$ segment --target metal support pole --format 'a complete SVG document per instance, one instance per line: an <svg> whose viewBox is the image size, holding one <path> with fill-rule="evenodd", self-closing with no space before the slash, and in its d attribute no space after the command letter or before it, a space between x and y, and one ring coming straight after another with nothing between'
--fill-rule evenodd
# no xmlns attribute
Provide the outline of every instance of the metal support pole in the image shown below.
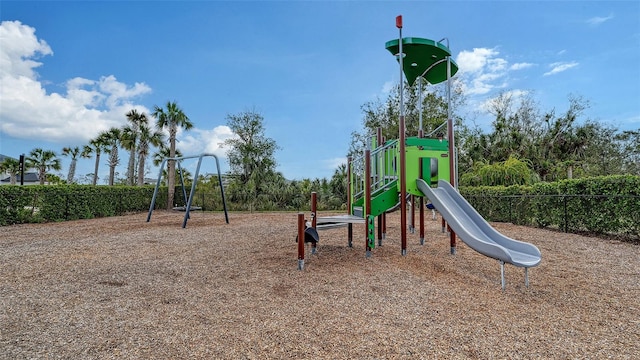
<svg viewBox="0 0 640 360"><path fill-rule="evenodd" d="M311 196L311 227L315 229L317 220L316 221L317 203L317 193L312 191ZM311 249L311 254L316 254L317 252L317 243L313 241Z"/></svg>
<svg viewBox="0 0 640 360"><path fill-rule="evenodd" d="M527 287L528 289L529 285L528 270L528 268L526 267L524 268L525 282L525 287Z"/></svg>
<svg viewBox="0 0 640 360"><path fill-rule="evenodd" d="M383 222L384 212L378 216L378 223L377 230L378 246L382 246L383 232L383 225L382 227ZM385 175L387 175L386 164L385 162L379 164L376 160L377 166L379 166L378 173L379 178L378 179L379 182L386 183ZM378 147L383 146L382 128L378 126L377 131L377 143Z"/></svg>
<svg viewBox="0 0 640 360"><path fill-rule="evenodd" d="M400 182L400 199L401 233L401 252L402 256L407 256L407 222L406 183L406 146L405 142L406 138L404 101L403 95L404 89L403 66L404 56L403 49L402 26L402 16L398 16L396 19L396 26L399 30L399 55L398 53L400 68L400 106L399 129L399 165L400 169L398 182Z"/></svg>
<svg viewBox="0 0 640 360"><path fill-rule="evenodd" d="M353 223L348 223L348 247L353 247Z"/></svg>
<svg viewBox="0 0 640 360"><path fill-rule="evenodd" d="M364 153L365 161L365 201L365 207L363 215L365 219L368 219L371 212L371 156L371 152L368 148ZM366 257L371 257L371 247L369 246L368 235L368 223L369 222L365 221L365 229L366 251Z"/></svg>
<svg viewBox="0 0 640 360"><path fill-rule="evenodd" d="M409 228L409 232L412 234L416 233L415 232L415 210L416 206L415 205L416 198L413 194L410 197L410 209Z"/></svg>
<svg viewBox="0 0 640 360"><path fill-rule="evenodd" d="M304 213L298 213L297 219L298 235L298 270L304 270L304 249L305 245L304 241L305 233L305 228Z"/></svg>
<svg viewBox="0 0 640 360"><path fill-rule="evenodd" d="M504 261L500 261L501 279L501 285L502 291L504 291L506 287L505 275L505 271L504 267L505 263Z"/></svg>

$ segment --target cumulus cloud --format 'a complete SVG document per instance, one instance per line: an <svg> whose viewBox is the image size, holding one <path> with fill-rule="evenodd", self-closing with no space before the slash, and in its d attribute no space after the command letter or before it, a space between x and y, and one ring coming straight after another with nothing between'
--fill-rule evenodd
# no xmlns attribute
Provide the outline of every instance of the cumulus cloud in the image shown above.
<svg viewBox="0 0 640 360"><path fill-rule="evenodd" d="M597 26L614 18L614 16L615 15L611 14L605 17L600 17L596 16L586 20L586 21L589 25L596 26Z"/></svg>
<svg viewBox="0 0 640 360"><path fill-rule="evenodd" d="M510 65L506 59L499 57L500 53L495 48L491 49L487 48L475 48L471 51L463 51L458 54L456 61L459 67L460 76L462 80L463 91L470 95L480 95L488 93L497 88L503 88L507 86L507 79L510 71L522 69L526 67L532 66L532 64L525 63Z"/></svg>
<svg viewBox="0 0 640 360"><path fill-rule="evenodd" d="M184 156L196 155L204 153L213 154L221 158L226 156L227 149L222 146L222 144L225 140L236 137L231 128L225 125L221 125L208 130L198 129L193 129L188 132L179 132L177 135L177 148L181 151Z"/></svg>
<svg viewBox="0 0 640 360"><path fill-rule="evenodd" d="M549 71L544 73L543 75L546 76L554 75L555 74L566 71L579 65L580 64L574 61L575 62L558 62L550 64L549 67L552 69Z"/></svg>
<svg viewBox="0 0 640 360"><path fill-rule="evenodd" d="M18 21L3 21L0 25L0 109L0 132L16 138L29 139L33 141L43 140L68 144L85 142L113 126L121 126L126 120L124 114L133 108L148 112L143 106L133 104L132 100L151 91L150 87L143 83L136 83L132 86L118 81L114 75L104 76L97 80L86 79L78 77L66 81L66 93L48 93L40 81L36 69L44 64L37 60L54 54L46 41L37 38L35 29Z"/></svg>

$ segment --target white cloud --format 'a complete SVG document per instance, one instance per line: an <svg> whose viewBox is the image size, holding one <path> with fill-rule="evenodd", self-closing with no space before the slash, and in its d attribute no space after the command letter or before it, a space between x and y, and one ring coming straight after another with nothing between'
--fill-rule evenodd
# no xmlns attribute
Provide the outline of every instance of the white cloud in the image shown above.
<svg viewBox="0 0 640 360"><path fill-rule="evenodd" d="M463 91L469 95L481 95L486 94L495 89L507 87L508 85L507 78L510 71L524 68L526 63L517 64L510 66L506 59L499 57L499 53L496 49L482 48L475 48L471 51L463 51L459 53L456 59L456 63L458 64Z"/></svg>
<svg viewBox="0 0 640 360"><path fill-rule="evenodd" d="M479 104L478 109L484 112L489 112L493 107L493 103L495 103L498 97L508 98L512 99L512 104L518 104L522 98L529 94L528 90L514 89L516 90L504 91L500 95L486 99L486 100Z"/></svg>
<svg viewBox="0 0 640 360"><path fill-rule="evenodd" d="M338 158L327 159L323 160L324 165L326 170L327 169L332 170L336 170L339 166L344 164L345 166L347 163L347 158L345 157L336 157Z"/></svg>
<svg viewBox="0 0 640 360"><path fill-rule="evenodd" d="M177 147L185 157L204 153L213 154L221 158L226 158L226 149L221 145L225 140L236 136L228 126L224 125L219 125L210 130L194 129L188 132L179 132L177 135Z"/></svg>
<svg viewBox="0 0 640 360"><path fill-rule="evenodd" d="M594 17L586 20L586 21L589 25L596 26L600 25L601 24L614 18L614 16L615 15L611 14L605 17Z"/></svg>
<svg viewBox="0 0 640 360"><path fill-rule="evenodd" d="M524 63L516 63L510 66L509 69L510 70L515 70L513 71L529 68L535 66L535 65L536 64L523 62Z"/></svg>
<svg viewBox="0 0 640 360"><path fill-rule="evenodd" d="M563 72L579 65L580 64L574 61L572 62L558 62L550 64L551 70L543 74L543 76L548 76Z"/></svg>
<svg viewBox="0 0 640 360"><path fill-rule="evenodd" d="M66 145L79 144L85 142L111 127L123 125L126 121L124 114L133 108L148 112L143 106L133 104L132 100L136 97L151 92L150 88L144 83L136 83L132 86L119 82L114 75L104 76L97 80L78 78L72 78L66 82L66 94L48 93L39 80L35 69L43 64L35 59L54 53L45 41L36 37L34 28L17 21L3 21L0 25L0 109L0 131L13 137L27 139L36 142L40 140L56 142Z"/></svg>

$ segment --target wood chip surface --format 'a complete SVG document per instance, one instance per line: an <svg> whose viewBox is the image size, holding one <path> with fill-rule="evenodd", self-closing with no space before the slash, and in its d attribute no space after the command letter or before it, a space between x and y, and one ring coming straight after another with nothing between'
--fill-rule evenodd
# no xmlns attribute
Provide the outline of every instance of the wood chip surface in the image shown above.
<svg viewBox="0 0 640 360"><path fill-rule="evenodd" d="M459 241L457 255L449 255L449 237L441 232L441 221L432 221L427 213L425 245L420 246L418 234L408 234L408 256L401 256L399 213L388 215L386 238L369 259L365 257L364 225L355 225L353 248L347 246L347 228L321 231L317 255L311 255L308 245L304 271L297 271L296 213L230 213L230 223L225 225L223 213L193 213L185 229L181 228L183 213L155 211L149 224L145 214L58 223L18 225L0 228L0 359L465 359L640 359L640 245L499 223L492 224L507 236L536 244L543 254L542 264L529 270L530 288L524 286L524 270L506 264L507 291L501 291L499 262L476 253Z"/></svg>

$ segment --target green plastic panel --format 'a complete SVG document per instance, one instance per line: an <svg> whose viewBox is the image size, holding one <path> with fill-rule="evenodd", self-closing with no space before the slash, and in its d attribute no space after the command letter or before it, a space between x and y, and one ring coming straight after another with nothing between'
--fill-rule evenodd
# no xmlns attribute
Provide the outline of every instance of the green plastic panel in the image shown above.
<svg viewBox="0 0 640 360"><path fill-rule="evenodd" d="M372 196L371 203L371 215L376 216L380 215L393 207L399 202L398 193L397 179L389 184L389 188L379 193ZM414 181L415 184L415 178Z"/></svg>
<svg viewBox="0 0 640 360"><path fill-rule="evenodd" d="M448 153L447 149L443 150L428 150L422 149L416 146L408 146L406 149L406 162L407 160L406 173L407 177L405 180L407 193L408 193L418 196L423 196L422 192L417 188L416 179L423 178L428 184L436 183L441 179L449 181L450 179L450 169ZM431 158L437 159L437 176L431 177L430 168ZM420 173L420 162L425 162L429 164L428 170L423 168L423 174ZM424 178L427 173L428 178Z"/></svg>
<svg viewBox="0 0 640 360"><path fill-rule="evenodd" d="M447 66L446 57L451 55L450 50L444 45L429 39L410 37L402 38L403 50L405 55L403 59L403 70L409 84L413 85L415 80L431 68L423 77L427 81L432 84L440 83L447 80ZM385 47L389 52L395 56L399 53L399 40L397 39L386 42ZM451 58L451 78L457 73L458 67L456 63Z"/></svg>

